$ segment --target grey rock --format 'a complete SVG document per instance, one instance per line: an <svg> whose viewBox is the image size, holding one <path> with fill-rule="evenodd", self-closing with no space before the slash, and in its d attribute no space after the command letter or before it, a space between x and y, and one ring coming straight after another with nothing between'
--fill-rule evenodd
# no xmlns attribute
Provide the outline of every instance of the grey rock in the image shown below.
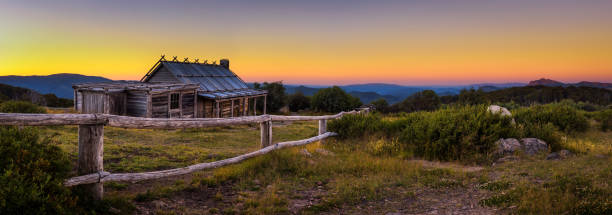
<svg viewBox="0 0 612 215"><path fill-rule="evenodd" d="M508 138L506 139L499 139L496 143L496 144L498 148L497 154L511 154L518 150L521 150L522 148L520 142L516 139L512 138Z"/></svg>
<svg viewBox="0 0 612 215"><path fill-rule="evenodd" d="M488 111L494 114L499 114L503 116L512 116L511 112L507 109L503 107L496 105L491 105L488 107Z"/></svg>
<svg viewBox="0 0 612 215"><path fill-rule="evenodd" d="M569 157L573 155L573 153L567 150L560 150L562 151L550 153L546 158L548 160L555 160L564 159Z"/></svg>
<svg viewBox="0 0 612 215"><path fill-rule="evenodd" d="M550 153L548 156L547 154L546 160L557 160L561 159L561 157L558 152L554 152Z"/></svg>
<svg viewBox="0 0 612 215"><path fill-rule="evenodd" d="M548 149L548 145L543 141L539 139L535 138L522 138L521 141L522 147L525 154L530 155L534 155L542 151L547 151Z"/></svg>

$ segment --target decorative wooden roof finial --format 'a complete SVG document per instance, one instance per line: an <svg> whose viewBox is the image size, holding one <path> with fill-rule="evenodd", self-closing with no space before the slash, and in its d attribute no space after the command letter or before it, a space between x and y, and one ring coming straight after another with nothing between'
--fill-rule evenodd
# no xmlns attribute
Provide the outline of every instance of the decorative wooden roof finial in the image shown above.
<svg viewBox="0 0 612 215"><path fill-rule="evenodd" d="M189 58L184 58L184 61L182 62L187 63L189 62L188 59Z"/></svg>
<svg viewBox="0 0 612 215"><path fill-rule="evenodd" d="M177 56L173 56L173 60L171 61L175 62L178 62Z"/></svg>
<svg viewBox="0 0 612 215"><path fill-rule="evenodd" d="M199 59L197 57L194 61L194 63L199 63Z"/></svg>
<svg viewBox="0 0 612 215"><path fill-rule="evenodd" d="M209 62L206 60L204 60L203 64L207 64Z"/></svg>
<svg viewBox="0 0 612 215"><path fill-rule="evenodd" d="M166 61L165 57L166 56L162 54L160 60L158 61Z"/></svg>

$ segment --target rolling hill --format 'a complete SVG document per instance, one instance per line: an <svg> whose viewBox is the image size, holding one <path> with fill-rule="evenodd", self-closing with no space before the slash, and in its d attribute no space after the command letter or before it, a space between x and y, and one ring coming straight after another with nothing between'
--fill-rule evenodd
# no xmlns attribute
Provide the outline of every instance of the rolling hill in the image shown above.
<svg viewBox="0 0 612 215"><path fill-rule="evenodd" d="M577 87L581 86L586 87L603 88L612 90L612 83L595 82L583 81L575 83L564 83L562 82L549 79L542 78L540 79L529 82L528 86L550 86L554 87L561 86L565 87L572 86L577 86Z"/></svg>
<svg viewBox="0 0 612 215"><path fill-rule="evenodd" d="M94 76L88 76L76 74L52 74L54 75L42 76L0 76L0 83L31 89L40 93L45 94L51 93L56 95L61 98L73 99L73 92L72 85L77 83L96 82L106 82L111 80L106 78Z"/></svg>

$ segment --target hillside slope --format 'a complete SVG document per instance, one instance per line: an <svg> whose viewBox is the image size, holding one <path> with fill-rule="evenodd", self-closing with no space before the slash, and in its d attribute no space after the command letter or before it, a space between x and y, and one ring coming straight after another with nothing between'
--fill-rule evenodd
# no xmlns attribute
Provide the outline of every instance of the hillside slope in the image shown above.
<svg viewBox="0 0 612 215"><path fill-rule="evenodd" d="M52 74L54 75L42 76L0 76L0 83L26 88L45 94L51 93L56 95L61 98L73 99L73 92L72 85L77 83L94 82L107 82L112 80L106 78L94 76L88 76L77 74Z"/></svg>

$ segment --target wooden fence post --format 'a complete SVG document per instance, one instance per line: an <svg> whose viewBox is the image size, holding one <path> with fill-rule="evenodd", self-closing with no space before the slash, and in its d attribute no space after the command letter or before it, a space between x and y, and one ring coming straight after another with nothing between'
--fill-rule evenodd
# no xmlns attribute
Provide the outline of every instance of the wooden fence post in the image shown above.
<svg viewBox="0 0 612 215"><path fill-rule="evenodd" d="M327 122L326 124L327 120L326 119L323 119L319 120L318 136L319 135L321 135L327 132L326 129L327 131ZM323 140L320 140L320 143L324 143Z"/></svg>
<svg viewBox="0 0 612 215"><path fill-rule="evenodd" d="M100 124L96 125L79 125L78 133L79 133L78 141L79 143L78 147L79 151L78 156L78 175L85 175L99 172L103 170L103 131L104 125ZM79 185L84 192L89 194L93 199L98 200L102 199L103 195L103 183L95 183L93 184Z"/></svg>
<svg viewBox="0 0 612 215"><path fill-rule="evenodd" d="M272 143L272 123L271 119L260 123L261 141L261 147L263 148L271 145Z"/></svg>

